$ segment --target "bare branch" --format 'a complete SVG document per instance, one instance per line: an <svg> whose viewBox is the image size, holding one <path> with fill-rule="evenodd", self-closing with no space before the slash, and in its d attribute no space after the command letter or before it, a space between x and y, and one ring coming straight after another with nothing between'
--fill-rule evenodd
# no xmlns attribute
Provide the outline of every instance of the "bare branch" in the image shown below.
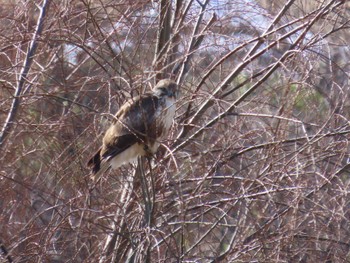
<svg viewBox="0 0 350 263"><path fill-rule="evenodd" d="M38 39L39 39L43 29L44 21L47 11L49 6L50 0L43 0L41 8L38 6L40 13L37 22L34 34L33 35L25 58L21 70L14 95L13 94L13 99L11 107L9 111L5 122L0 133L0 148L3 147L3 144L10 131L17 112L20 105L20 98L22 91L24 85L29 71L35 55L38 44Z"/></svg>

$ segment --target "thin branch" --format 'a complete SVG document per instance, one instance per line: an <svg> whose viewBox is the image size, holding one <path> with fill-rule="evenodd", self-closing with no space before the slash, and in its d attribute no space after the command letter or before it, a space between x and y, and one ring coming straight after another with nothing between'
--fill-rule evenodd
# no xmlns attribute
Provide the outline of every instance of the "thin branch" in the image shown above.
<svg viewBox="0 0 350 263"><path fill-rule="evenodd" d="M303 29L305 30L299 35L296 41L292 44L287 52L291 51L303 40L305 35L314 23L321 17L325 15L338 6L342 4L341 2L334 3L332 0L329 4L308 14L304 17L282 26L272 31L267 31L260 36L248 42L249 43L257 41L257 47L260 46L260 42L273 32L276 32L290 25L303 20L314 15L314 17L311 21L307 21L286 33L270 44L256 53L254 47L249 53L251 56L246 55L242 62L235 67L235 68L215 90L211 92L211 94L208 99L202 103L198 110L188 120L177 137L177 143L179 143L179 139L184 137L193 127L192 123L195 123L203 114L207 109L211 107L214 102L214 98L221 92L225 90L233 80L233 79L237 77L240 72L253 61L285 39L286 39ZM211 73L229 57L247 45L247 43L243 43L230 52L213 66L204 76L198 86L199 88L209 76ZM269 28L273 30L273 25L277 23L281 18L283 14L287 11L288 3L279 14L277 20L276 18ZM269 76L281 65L275 62L274 69L270 69L266 76ZM279 60L280 64L281 63L288 58L285 52ZM189 116L190 108L191 110L190 104L185 115L185 116ZM231 93L238 89L241 85L236 87L229 91ZM245 94L248 95L257 88L255 87ZM261 79L259 86L265 78L265 77ZM246 96L241 96L243 100Z"/></svg>
<svg viewBox="0 0 350 263"><path fill-rule="evenodd" d="M244 244L246 245L251 242L259 236L262 231L268 227L274 222L277 220L279 220L286 214L297 206L294 202L290 202L294 205L291 205L282 209L278 212L277 212L268 220L256 231L245 239L243 243ZM328 185L332 183L335 178L336 178L350 167L350 164L345 164L344 166L339 169L328 178L324 180L326 181L320 186L315 186L315 188L308 193L302 198L298 197L298 204L300 204L306 200L310 199L314 194L322 190Z"/></svg>
<svg viewBox="0 0 350 263"><path fill-rule="evenodd" d="M246 98L253 92L273 74L285 61L293 56L301 50L295 49L299 43L303 40L305 35L310 29L317 20L324 15L330 12L329 8L333 5L333 1L321 9L318 13L312 20L308 22L303 24L299 29L305 28L299 36L285 53L280 57L278 61L274 63L272 67L266 72L264 76L260 79L246 91L223 112L219 114L199 129L187 139L180 143L179 144L179 139L189 132L190 128L192 127L190 124L195 122L202 114L212 103L212 100L217 93L222 90L223 86L224 86L231 82L233 77L235 76L238 71L250 63L251 59L252 59L260 55L263 50L257 53L252 57L244 61L239 65L236 68L230 75L226 77L225 81L217 88L201 106L195 114L191 118L186 124L180 133L177 138L177 145L176 149L184 147L190 141L201 134L205 130L213 125L234 109ZM338 3L331 8L337 7L341 3ZM273 45L277 44L276 40Z"/></svg>
<svg viewBox="0 0 350 263"><path fill-rule="evenodd" d="M191 47L188 52L182 65L179 76L177 82L180 83L181 83L184 77L185 77L189 70L189 64L191 61L194 54L199 48L204 39L205 35L208 30L215 22L217 18L215 13L214 12L211 18L205 27L201 32L198 37L192 39L196 40L189 46ZM173 73L176 74L176 73L177 72Z"/></svg>
<svg viewBox="0 0 350 263"><path fill-rule="evenodd" d="M172 1L162 0L159 6L160 9L159 22L156 50L155 54L154 63L155 70L157 71L156 78L158 80L165 77L162 75L165 73L160 71L166 63L167 57L166 59L166 54L169 48L171 39L170 38L172 29L171 25Z"/></svg>
<svg viewBox="0 0 350 263"><path fill-rule="evenodd" d="M38 7L40 12L37 22L36 28L31 41L29 45L29 48L21 70L19 78L13 99L11 107L4 125L2 128L0 135L0 148L1 148L13 125L13 120L15 119L18 109L20 105L20 96L25 83L27 78L27 76L34 58L38 44L38 40L40 37L43 29L44 21L47 11L49 6L50 0L43 0L42 6Z"/></svg>
<svg viewBox="0 0 350 263"><path fill-rule="evenodd" d="M177 83L181 83L184 76L188 73L189 69L189 64L195 51L198 49L204 39L205 33L212 24L216 21L216 16L214 12L212 17L202 31L199 34L199 27L202 23L207 4L209 3L209 0L206 0L204 4L200 4L201 8L200 15L199 15L193 30L191 40L185 57L181 64L180 64L173 70L173 74L175 75L179 74L177 78Z"/></svg>

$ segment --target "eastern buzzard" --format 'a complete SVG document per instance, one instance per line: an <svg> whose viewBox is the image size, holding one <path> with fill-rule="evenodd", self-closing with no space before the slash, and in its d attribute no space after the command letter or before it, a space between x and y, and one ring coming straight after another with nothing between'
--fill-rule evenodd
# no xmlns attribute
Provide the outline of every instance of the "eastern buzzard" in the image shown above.
<svg viewBox="0 0 350 263"><path fill-rule="evenodd" d="M161 141L167 134L172 124L175 113L175 105L177 93L177 86L175 82L169 79L164 79L159 81L152 91L127 101L119 110L116 114L112 124L106 132L103 138L102 146L92 158L88 162L88 166L91 167L93 174L101 174L111 167L115 169L122 165L133 161L139 156L145 156L154 154L159 146Z"/></svg>

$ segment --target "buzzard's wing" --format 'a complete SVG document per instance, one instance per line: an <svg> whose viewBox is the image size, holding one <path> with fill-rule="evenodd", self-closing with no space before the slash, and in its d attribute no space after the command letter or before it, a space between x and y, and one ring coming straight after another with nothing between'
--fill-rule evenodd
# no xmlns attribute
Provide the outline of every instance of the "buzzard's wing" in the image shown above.
<svg viewBox="0 0 350 263"><path fill-rule="evenodd" d="M106 132L106 133L103 139L103 147L88 161L88 166L92 166L93 172L97 173L100 169L102 163L111 159L128 148L136 143L144 143L149 138L156 138L158 132L157 131L155 116L159 105L159 101L158 97L151 94L147 94L130 100L124 104L116 114L116 118L113 123Z"/></svg>

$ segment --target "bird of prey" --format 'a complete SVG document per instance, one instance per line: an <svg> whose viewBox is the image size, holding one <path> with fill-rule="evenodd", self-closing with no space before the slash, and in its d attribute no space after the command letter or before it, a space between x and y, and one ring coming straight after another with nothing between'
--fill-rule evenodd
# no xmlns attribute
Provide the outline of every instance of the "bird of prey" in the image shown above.
<svg viewBox="0 0 350 263"><path fill-rule="evenodd" d="M116 114L113 122L103 137L102 146L88 162L88 166L92 169L92 173L96 176L107 171L111 166L114 170L122 165L133 161L139 156L151 156L156 152L161 140L166 136L172 124L174 118L176 106L175 104L177 95L177 84L173 81L169 79L163 79L158 82L151 92L142 95L128 100L119 110Z"/></svg>

